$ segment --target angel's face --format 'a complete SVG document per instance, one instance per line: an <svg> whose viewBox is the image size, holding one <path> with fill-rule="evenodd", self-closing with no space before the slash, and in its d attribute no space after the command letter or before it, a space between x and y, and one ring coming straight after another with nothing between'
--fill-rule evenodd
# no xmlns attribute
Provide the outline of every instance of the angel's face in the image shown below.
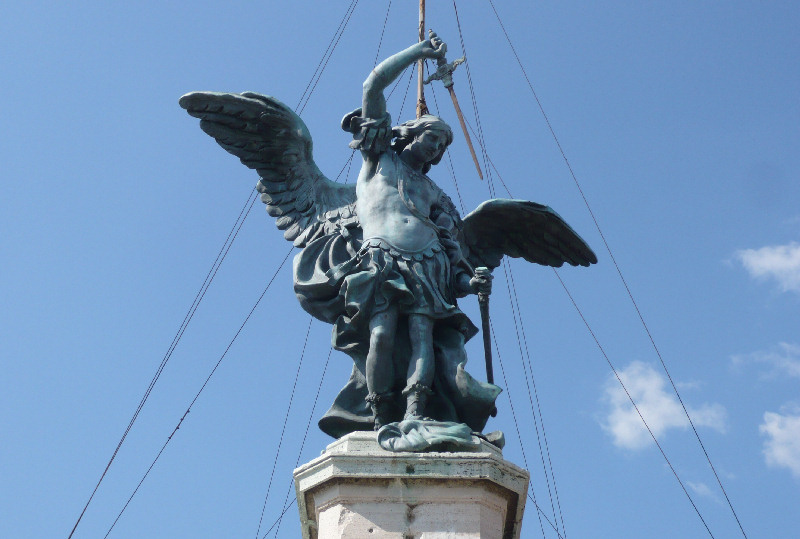
<svg viewBox="0 0 800 539"><path fill-rule="evenodd" d="M447 136L443 131L434 129L427 129L415 137L414 141L409 145L409 149L414 155L418 162L429 163L435 160L444 150L447 146L448 142Z"/></svg>

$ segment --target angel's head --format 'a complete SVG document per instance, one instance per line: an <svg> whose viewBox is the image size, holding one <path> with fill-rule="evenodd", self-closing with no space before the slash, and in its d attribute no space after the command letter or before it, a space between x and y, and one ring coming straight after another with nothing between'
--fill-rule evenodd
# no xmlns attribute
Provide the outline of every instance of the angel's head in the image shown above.
<svg viewBox="0 0 800 539"><path fill-rule="evenodd" d="M431 166L439 163L446 149L453 142L453 135L449 125L440 118L432 115L424 115L419 118L404 123L392 128L393 140L391 146L393 150L399 154L406 149L414 152L419 159L425 163L422 168L422 172L426 173L430 170Z"/></svg>

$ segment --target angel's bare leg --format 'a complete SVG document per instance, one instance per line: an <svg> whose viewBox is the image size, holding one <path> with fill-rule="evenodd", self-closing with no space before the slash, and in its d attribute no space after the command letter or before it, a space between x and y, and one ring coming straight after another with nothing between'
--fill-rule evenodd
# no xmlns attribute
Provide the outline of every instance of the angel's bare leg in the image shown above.
<svg viewBox="0 0 800 539"><path fill-rule="evenodd" d="M370 345L366 360L366 377L368 392L367 400L370 404L375 418L375 430L387 422L385 411L388 404L386 400L393 384L394 371L393 366L393 350L398 318L398 306L390 306L388 309L372 316L369 326L370 330Z"/></svg>
<svg viewBox="0 0 800 539"><path fill-rule="evenodd" d="M409 317L409 336L411 344L411 354L407 374L407 385L403 392L407 399L407 408L405 417L418 419L424 416L425 407L427 403L427 399L430 394L435 371L433 340L433 332L434 320L424 315L412 313Z"/></svg>

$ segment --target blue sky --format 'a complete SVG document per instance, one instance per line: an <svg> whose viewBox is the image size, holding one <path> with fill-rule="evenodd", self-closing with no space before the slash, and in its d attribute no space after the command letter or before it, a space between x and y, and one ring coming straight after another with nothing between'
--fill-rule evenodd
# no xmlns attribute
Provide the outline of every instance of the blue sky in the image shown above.
<svg viewBox="0 0 800 539"><path fill-rule="evenodd" d="M177 104L178 96L192 90L259 91L296 106L349 2L288 2L102 3L19 2L3 7L0 27L2 121L0 223L0 358L4 370L0 382L0 537L67 537L258 178L215 144ZM495 3L556 134L749 538L791 538L800 530L800 316L800 33L800 12L794 2L506 2ZM312 407L328 352L329 326L313 321L280 453L278 442L309 322L294 298L288 264L277 277L109 537L234 537L255 535L274 466L263 522L271 525L280 514L295 463L309 461L330 441L314 425L346 379L351 363L340 353L331 357L313 416ZM564 528L571 537L698 538L710 536L627 402L605 359L552 271L515 260L511 264L552 464ZM487 2L463 2L459 14L487 150L512 196L549 204L597 251L599 263L591 268L565 268L558 273L633 396L715 538L742 536L598 233ZM103 537L290 248L257 202L89 507L74 537ZM361 83L374 63L387 3L361 0L302 114L314 138L316 163L333 178L351 155L339 119L360 104ZM487 428L507 433L506 458L531 470L532 492L548 518L553 518L504 274L498 270L491 307L505 379L497 416ZM393 2L380 53L382 58L414 42L417 16L412 2ZM458 133L450 154L466 211L488 197ZM429 2L429 24L448 42L451 60L463 53L450 2ZM455 87L469 122L476 122L464 66ZM405 78L387 105L394 119L413 115L411 99L402 107ZM523 537L557 536L537 519L529 502ZM455 198L455 185L444 162L430 176ZM290 508L277 536L297 537L298 513ZM471 372L483 377L480 337L470 344ZM444 119L457 123L445 92L436 90ZM461 306L478 321L477 301L466 297Z"/></svg>

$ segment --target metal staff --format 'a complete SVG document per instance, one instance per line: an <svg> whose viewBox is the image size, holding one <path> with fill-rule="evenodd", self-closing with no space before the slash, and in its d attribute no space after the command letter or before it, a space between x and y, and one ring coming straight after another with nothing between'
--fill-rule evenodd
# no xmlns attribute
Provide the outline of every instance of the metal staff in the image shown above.
<svg viewBox="0 0 800 539"><path fill-rule="evenodd" d="M478 295L481 319L487 378L488 383L494 383L493 370L491 339L491 333L489 313L489 294L481 292ZM474 273L476 277L483 277L489 279L493 278L490 269L483 267L477 267Z"/></svg>

